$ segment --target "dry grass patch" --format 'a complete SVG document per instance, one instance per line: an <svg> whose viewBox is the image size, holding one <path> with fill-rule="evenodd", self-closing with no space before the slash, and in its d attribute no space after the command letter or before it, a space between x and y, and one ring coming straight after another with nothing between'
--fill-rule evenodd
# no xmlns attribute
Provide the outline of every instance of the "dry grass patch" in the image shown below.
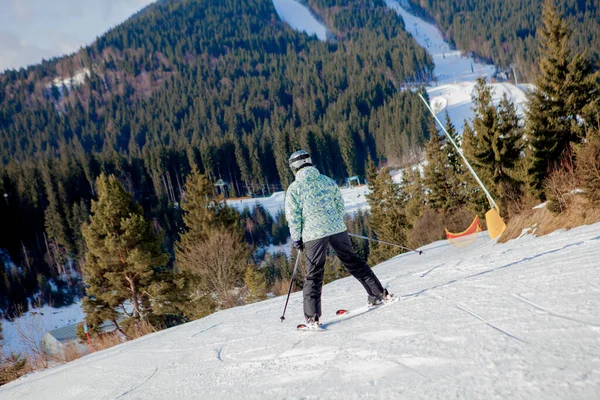
<svg viewBox="0 0 600 400"><path fill-rule="evenodd" d="M78 347L75 343L68 343L65 347L61 354L54 355L50 355L49 360L55 363L62 364L70 362L80 358L85 354L81 353Z"/></svg>
<svg viewBox="0 0 600 400"><path fill-rule="evenodd" d="M546 207L528 210L512 217L507 225L507 229L498 241L503 243L520 236L524 230L529 229L531 233L541 236L548 234L559 229L571 229L578 226L600 222L600 207L595 207L585 198L578 194L572 194L568 202L568 206L561 214L554 214Z"/></svg>
<svg viewBox="0 0 600 400"><path fill-rule="evenodd" d="M105 334L101 334L96 337L92 339L92 345L95 351L99 351L107 349L115 346L125 342L123 335L117 332L113 332Z"/></svg>

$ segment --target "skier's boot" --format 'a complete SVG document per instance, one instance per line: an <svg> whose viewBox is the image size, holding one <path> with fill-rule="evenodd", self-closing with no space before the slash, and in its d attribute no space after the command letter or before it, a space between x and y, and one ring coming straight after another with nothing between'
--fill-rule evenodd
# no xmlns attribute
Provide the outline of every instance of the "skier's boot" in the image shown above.
<svg viewBox="0 0 600 400"><path fill-rule="evenodd" d="M315 315L311 317L306 317L306 320L305 325L306 325L308 329L318 329L320 328L319 317L318 315Z"/></svg>
<svg viewBox="0 0 600 400"><path fill-rule="evenodd" d="M393 295L388 292L385 288L383 292L381 295L377 296L371 296L369 295L367 299L368 305L369 307L373 307L388 303L392 301L393 297Z"/></svg>
<svg viewBox="0 0 600 400"><path fill-rule="evenodd" d="M316 315L311 317L307 316L305 318L305 323L297 326L297 329L302 330L322 330L321 326L319 322L319 317L320 316Z"/></svg>

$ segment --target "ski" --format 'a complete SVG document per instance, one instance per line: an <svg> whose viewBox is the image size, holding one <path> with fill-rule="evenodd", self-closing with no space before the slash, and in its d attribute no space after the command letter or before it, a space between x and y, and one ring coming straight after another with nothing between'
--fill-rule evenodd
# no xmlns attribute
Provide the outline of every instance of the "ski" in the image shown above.
<svg viewBox="0 0 600 400"><path fill-rule="evenodd" d="M311 326L303 323L298 325L297 326L297 330L304 331L324 331L325 329L319 325Z"/></svg>
<svg viewBox="0 0 600 400"><path fill-rule="evenodd" d="M398 301L400 299L397 297L392 297L392 299L384 303L383 303L376 305L372 305L360 308L355 310L339 309L335 312L337 316L352 314L353 313L362 312L377 308L384 307L388 305L392 304Z"/></svg>

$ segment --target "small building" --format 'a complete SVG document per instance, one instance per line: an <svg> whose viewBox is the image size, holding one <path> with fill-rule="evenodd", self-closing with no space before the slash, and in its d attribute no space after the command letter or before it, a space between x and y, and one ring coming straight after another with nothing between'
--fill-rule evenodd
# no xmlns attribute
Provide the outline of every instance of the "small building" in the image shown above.
<svg viewBox="0 0 600 400"><path fill-rule="evenodd" d="M42 337L42 345L48 355L60 357L65 354L65 350L70 349L76 350L81 355L89 354L91 352L88 343L81 343L77 335L77 326L83 322L73 324L49 331ZM101 325L99 329L102 334L107 333L114 332L115 328L113 322L107 321Z"/></svg>
<svg viewBox="0 0 600 400"><path fill-rule="evenodd" d="M87 354L91 352L87 344L80 343L77 334L77 324L73 324L67 326L49 331L42 337L42 344L47 354L51 356L62 356L67 348L69 346L74 347L77 352L81 354Z"/></svg>
<svg viewBox="0 0 600 400"><path fill-rule="evenodd" d="M358 176L354 176L346 178L346 182L347 186L351 188L351 187L356 186L360 186L360 180ZM355 183L355 184L352 183L356 182Z"/></svg>

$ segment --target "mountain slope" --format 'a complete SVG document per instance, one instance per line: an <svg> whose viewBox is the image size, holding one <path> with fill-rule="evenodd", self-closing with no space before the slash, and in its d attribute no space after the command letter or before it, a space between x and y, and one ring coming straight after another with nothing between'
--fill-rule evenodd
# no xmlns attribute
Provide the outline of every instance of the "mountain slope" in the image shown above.
<svg viewBox="0 0 600 400"><path fill-rule="evenodd" d="M172 0L155 3L72 56L53 60L25 70L0 73L0 218L4 229L0 231L0 246L18 266L32 263L13 276L0 269L0 310L12 312L12 303L27 306L27 298L43 290L46 282L64 268L65 260L73 260L77 270L85 256L80 227L87 220L96 177L102 172L115 174L143 207L157 229L165 232L165 247L171 249L181 227L179 205L185 180L193 169L227 182L230 197L284 189L293 178L286 158L299 147L310 150L323 172L338 179L363 173L367 159L398 164L421 148L429 137L430 121L416 94L398 88L430 79L433 65L430 57L405 30L401 19L386 8L384 1L359 0L346 7L329 6L339 37L327 42L293 30L279 18L271 0Z"/></svg>
<svg viewBox="0 0 600 400"><path fill-rule="evenodd" d="M25 377L0 388L0 397L15 399L65 399L85 397L91 399L134 398L154 399L171 398L232 398L236 399L283 398L523 398L589 399L595 397L600 389L600 319L597 312L600 307L600 270L596 267L600 254L600 223L538 238L528 236L500 245L486 239L484 232L475 245L465 249L456 249L443 240L424 247L424 255L404 254L374 268L385 285L401 299L395 304L341 320L334 316L336 308L361 308L365 300L362 286L350 277L325 286L323 296L325 332L297 332L294 327L301 319L301 293L292 294L286 322L279 323L284 297L220 312L200 320L153 334L83 358L72 363Z"/></svg>
<svg viewBox="0 0 600 400"><path fill-rule="evenodd" d="M540 24L543 0L509 0L482 2L467 0L405 0L423 15L435 20L453 46L467 52L471 52L483 59L490 61L504 69L514 65L520 75L518 79L532 81L537 71L536 61L539 57L536 31ZM572 45L575 52L587 51L594 62L600 61L600 7L598 1L584 0L559 0L554 2L565 16L573 30Z"/></svg>
<svg viewBox="0 0 600 400"><path fill-rule="evenodd" d="M465 121L470 121L474 114L474 107L472 98L474 94L475 80L479 77L485 77L493 89L493 101L497 104L505 93L515 105L519 114L523 117L526 98L525 90L528 90L528 85L521 85L517 86L508 82L500 82L492 83L497 70L496 66L476 61L473 57L466 55L460 50L453 50L436 25L432 24L413 14L415 10L396 0L386 0L386 4L401 16L408 32L412 34L415 39L431 56L435 63L434 74L435 84L426 88L432 106L436 113L446 112L458 132L462 133Z"/></svg>

